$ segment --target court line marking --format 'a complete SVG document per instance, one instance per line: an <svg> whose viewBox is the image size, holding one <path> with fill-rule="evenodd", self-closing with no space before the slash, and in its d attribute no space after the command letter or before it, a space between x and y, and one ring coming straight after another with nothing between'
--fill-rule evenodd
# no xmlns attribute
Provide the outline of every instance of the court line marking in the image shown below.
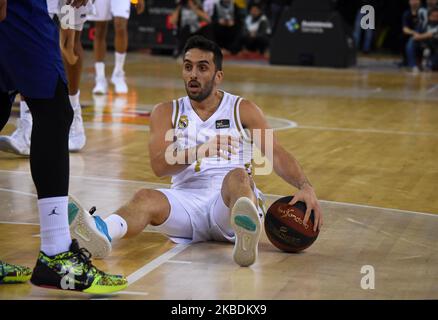
<svg viewBox="0 0 438 320"><path fill-rule="evenodd" d="M421 212L392 208L365 205L345 202L341 202L325 200L318 200L323 203L334 204L345 206L374 209L378 209L382 211L391 211L403 214L403 213L425 215L427 216L438 217L438 213ZM91 176L83 177L85 176L76 176L72 175L69 177L76 178L87 179L89 180L111 182L132 183L141 184L146 187L156 185L166 187L170 187L170 185L168 184L151 182L147 182L135 180L130 180L111 178L107 178ZM27 193L12 189L0 188L0 191L2 191L14 193L31 196L36 196L35 194ZM30 175L30 172L21 171L17 171L3 170L0 169L0 173L22 174L26 174ZM264 194L266 198L277 199L283 195L268 194Z"/></svg>
<svg viewBox="0 0 438 320"><path fill-rule="evenodd" d="M302 125L298 125L297 128L300 129L318 130L325 131L334 131L349 132L366 133L389 134L399 135L422 136L429 136L438 137L438 133L432 132L417 132L397 131L387 130L360 128L344 128L334 127L314 126Z"/></svg>
<svg viewBox="0 0 438 320"><path fill-rule="evenodd" d="M129 286L133 284L166 262L167 262L172 258L190 246L187 244L177 244L176 246L153 260L149 262L131 274L127 277Z"/></svg>
<svg viewBox="0 0 438 320"><path fill-rule="evenodd" d="M272 128L276 131L280 131L292 129L301 129L310 130L329 131L348 132L363 133L386 134L398 135L415 136L427 136L438 137L438 133L432 132L416 132L400 131L388 130L365 128L352 128L332 127L318 126L304 125L300 125L296 122L283 118L274 117L270 116L266 116L267 119L272 119L280 122L287 123L278 127ZM146 132L150 131L149 125L141 125L121 123L117 122L113 123L97 122L84 122L84 127L88 129L102 130L106 129L110 130L115 129L131 129L135 131L142 131Z"/></svg>
<svg viewBox="0 0 438 320"><path fill-rule="evenodd" d="M394 235L388 232L375 227L376 226L371 226L351 218L346 218L347 221L351 223L355 224L367 229L370 229L378 233L380 233L390 238L394 238ZM420 246L428 249L433 251L437 251L437 249L436 248L425 245L424 244L409 240L399 235L398 240L403 241L416 246Z"/></svg>
<svg viewBox="0 0 438 320"><path fill-rule="evenodd" d="M149 294L148 292L144 292L128 291L118 291L120 292L116 292L102 295L93 295L88 299L91 300L110 300L110 298L117 297L120 295L125 295L144 296L148 296Z"/></svg>
<svg viewBox="0 0 438 320"><path fill-rule="evenodd" d="M182 264L192 264L192 261L188 261L176 260L169 260L165 263L169 263Z"/></svg>
<svg viewBox="0 0 438 320"><path fill-rule="evenodd" d="M358 204L349 203L332 201L324 200L318 200L323 203L334 204L345 206L349 206L353 207L362 208L377 209L383 211L392 211L396 213L404 214L406 213L411 214L415 214L429 216L437 218L438 216L438 212L437 214L433 213L420 212L390 208L381 207L373 206Z"/></svg>
<svg viewBox="0 0 438 320"><path fill-rule="evenodd" d="M113 294L117 296L118 294L127 295L133 295L148 296L149 294L148 292L144 292L128 291L121 291L119 292L115 292L117 293Z"/></svg>
<svg viewBox="0 0 438 320"><path fill-rule="evenodd" d="M431 93L437 89L438 89L438 84L436 85L435 85L432 87L428 89L426 93L429 94Z"/></svg>
<svg viewBox="0 0 438 320"><path fill-rule="evenodd" d="M18 194L27 196L36 197L37 197L37 195L32 193L24 192L12 189L2 188L0 188L0 191L9 192Z"/></svg>
<svg viewBox="0 0 438 320"><path fill-rule="evenodd" d="M26 225L39 226L39 223L34 223L22 222L18 222L4 221L0 221L0 224L4 224L17 225Z"/></svg>

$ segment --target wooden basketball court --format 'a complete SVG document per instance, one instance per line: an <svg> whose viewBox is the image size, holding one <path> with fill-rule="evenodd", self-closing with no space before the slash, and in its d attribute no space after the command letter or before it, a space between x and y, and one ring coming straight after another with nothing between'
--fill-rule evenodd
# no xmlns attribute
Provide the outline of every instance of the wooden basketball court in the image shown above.
<svg viewBox="0 0 438 320"><path fill-rule="evenodd" d="M389 68L372 68L362 67L346 70L270 66L261 64L239 64L227 60L223 89L250 99L262 108L277 131L280 142L296 156L316 190L325 216L325 224L316 242L302 254L288 254L278 251L264 236L259 247L259 258L251 268L241 268L232 261L232 244L210 242L191 245L176 245L151 229L135 238L114 243L112 256L94 263L104 270L127 275L130 285L124 292L101 297L36 288L28 284L0 286L0 299L423 299L438 298L438 198L435 190L438 186L438 75L430 73L415 75ZM71 169L70 190L87 207L96 206L102 217L110 214L130 198L138 188L168 185L170 180L155 177L150 168L147 148L149 112L156 103L185 95L181 74L181 64L170 58L156 57L138 53L128 53L126 69L130 91L127 96L110 95L94 97L90 94L94 80L92 55L88 51L81 88L84 121L86 125L87 146L81 153L71 154ZM31 179L28 159L0 152L0 259L29 266L34 266L39 248L39 232L36 193ZM270 203L279 196L294 193L294 189L273 175L256 177L257 186L268 196ZM364 289L361 285L367 266L374 268L375 289ZM16 107L13 117L2 134L9 134L15 129L14 125L18 112ZM108 68L112 68L112 55L108 55Z"/></svg>

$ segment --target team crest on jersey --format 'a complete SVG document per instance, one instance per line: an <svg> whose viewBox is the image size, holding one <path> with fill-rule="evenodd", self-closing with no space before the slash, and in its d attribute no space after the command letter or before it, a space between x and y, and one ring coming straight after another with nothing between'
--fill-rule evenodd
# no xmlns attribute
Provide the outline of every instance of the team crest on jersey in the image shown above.
<svg viewBox="0 0 438 320"><path fill-rule="evenodd" d="M188 127L188 117L186 115L182 115L179 120L178 124L178 128L183 129Z"/></svg>

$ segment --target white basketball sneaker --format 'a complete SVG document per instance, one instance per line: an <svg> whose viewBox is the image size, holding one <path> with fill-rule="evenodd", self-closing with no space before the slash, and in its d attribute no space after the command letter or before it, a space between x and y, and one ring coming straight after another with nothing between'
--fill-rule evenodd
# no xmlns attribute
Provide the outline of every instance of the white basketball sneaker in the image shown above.
<svg viewBox="0 0 438 320"><path fill-rule="evenodd" d="M85 145L86 141L86 137L83 122L80 105L79 107L74 110L74 116L72 124L70 128L69 137L69 151L73 152L77 152L81 150Z"/></svg>
<svg viewBox="0 0 438 320"><path fill-rule="evenodd" d="M111 79L112 84L115 86L115 90L116 94L126 94L128 91L128 87L125 78L125 74L123 71L119 71L117 72L113 72Z"/></svg>
<svg viewBox="0 0 438 320"><path fill-rule="evenodd" d="M233 251L233 260L239 265L244 267L252 265L256 261L258 254L258 245L260 237L262 225L257 209L253 202L248 197L242 197L237 200L232 209L231 214L231 224L235 234L235 245Z"/></svg>
<svg viewBox="0 0 438 320"><path fill-rule="evenodd" d="M11 136L0 136L0 151L8 152L13 153L19 155L30 156L30 140L32 129L32 124L29 120L17 119L17 129L13 132Z"/></svg>
<svg viewBox="0 0 438 320"><path fill-rule="evenodd" d="M107 81L105 77L96 77L95 80L95 86L92 92L94 94L107 94L108 90L108 85Z"/></svg>
<svg viewBox="0 0 438 320"><path fill-rule="evenodd" d="M69 195L68 212L69 226L72 239L76 239L81 247L86 248L91 253L94 258L105 258L110 254L112 247L111 242L112 240L108 232L107 226L101 217L92 215L95 210L94 206L88 213L73 196Z"/></svg>

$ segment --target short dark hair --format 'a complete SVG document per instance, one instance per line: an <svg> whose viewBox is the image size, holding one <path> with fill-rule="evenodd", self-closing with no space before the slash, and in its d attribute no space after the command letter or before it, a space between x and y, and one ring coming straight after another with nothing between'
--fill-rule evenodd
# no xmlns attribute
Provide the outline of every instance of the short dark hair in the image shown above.
<svg viewBox="0 0 438 320"><path fill-rule="evenodd" d="M216 70L222 71L222 65L223 57L222 52L219 46L214 42L204 37L199 35L194 36L190 37L187 41L183 51L184 56L190 49L198 49L202 51L212 52L215 58L213 58Z"/></svg>

